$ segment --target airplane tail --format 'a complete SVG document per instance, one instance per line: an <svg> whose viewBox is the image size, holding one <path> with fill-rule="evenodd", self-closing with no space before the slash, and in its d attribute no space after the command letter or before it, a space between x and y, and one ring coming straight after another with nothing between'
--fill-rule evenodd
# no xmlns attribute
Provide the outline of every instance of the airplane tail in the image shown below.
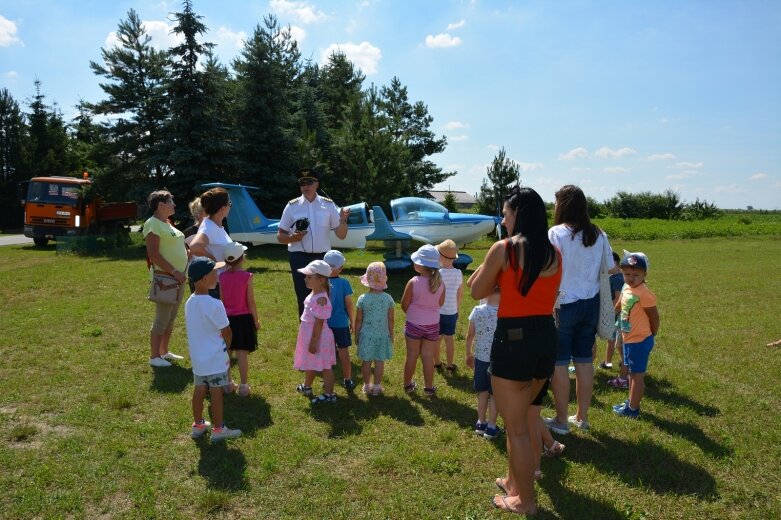
<svg viewBox="0 0 781 520"><path fill-rule="evenodd" d="M413 239L410 235L396 231L392 228L384 212L380 206L373 206L373 211L372 211L375 227L374 232L367 236L365 240L380 240L384 241L407 240Z"/></svg>
<svg viewBox="0 0 781 520"><path fill-rule="evenodd" d="M254 187L220 183L211 183L201 185L205 188L221 187L228 190L232 205L232 208L227 217L227 223L231 233L249 233L262 228L266 228L273 222L264 216L254 201L249 194L248 189L259 189Z"/></svg>

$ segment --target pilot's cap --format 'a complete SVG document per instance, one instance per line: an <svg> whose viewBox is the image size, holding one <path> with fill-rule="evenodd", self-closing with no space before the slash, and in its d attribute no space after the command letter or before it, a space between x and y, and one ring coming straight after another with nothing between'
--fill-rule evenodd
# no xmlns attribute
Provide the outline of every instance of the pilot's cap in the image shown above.
<svg viewBox="0 0 781 520"><path fill-rule="evenodd" d="M298 173L298 181L307 180L312 179L310 180L320 181L320 175L318 171L312 168L301 168Z"/></svg>

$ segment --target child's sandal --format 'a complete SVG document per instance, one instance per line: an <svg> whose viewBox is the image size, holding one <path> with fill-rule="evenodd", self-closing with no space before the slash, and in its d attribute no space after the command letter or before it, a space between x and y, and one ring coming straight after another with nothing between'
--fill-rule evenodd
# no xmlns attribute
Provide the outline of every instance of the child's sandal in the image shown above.
<svg viewBox="0 0 781 520"><path fill-rule="evenodd" d="M543 456L549 458L553 458L557 457L562 454L566 446L558 441L554 440L553 444L549 447L544 447Z"/></svg>
<svg viewBox="0 0 781 520"><path fill-rule="evenodd" d="M305 396L312 396L312 388L303 384L299 384L298 386L297 384L296 391L297 391Z"/></svg>
<svg viewBox="0 0 781 520"><path fill-rule="evenodd" d="M435 386L433 387L424 387L424 394L428 397L435 397L436 395L436 388Z"/></svg>
<svg viewBox="0 0 781 520"><path fill-rule="evenodd" d="M238 395L242 397L247 397L250 393L250 386L247 384L240 384L239 387L238 391Z"/></svg>
<svg viewBox="0 0 781 520"><path fill-rule="evenodd" d="M326 394L324 393L311 400L311 404L316 404L335 402L337 397L335 394Z"/></svg>
<svg viewBox="0 0 781 520"><path fill-rule="evenodd" d="M415 381L412 381L411 383L404 385L404 390L407 394L411 394L415 392L417 388L417 385Z"/></svg>
<svg viewBox="0 0 781 520"><path fill-rule="evenodd" d="M445 366L445 369L449 372L454 373L456 372L458 367L457 366L456 364L451 364L453 365L449 365Z"/></svg>

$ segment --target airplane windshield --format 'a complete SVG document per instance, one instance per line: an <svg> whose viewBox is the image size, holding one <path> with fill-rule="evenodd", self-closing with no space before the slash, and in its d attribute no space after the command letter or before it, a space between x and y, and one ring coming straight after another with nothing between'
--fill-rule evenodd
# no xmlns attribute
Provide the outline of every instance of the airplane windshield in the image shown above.
<svg viewBox="0 0 781 520"><path fill-rule="evenodd" d="M404 198L396 199L391 202L392 211L395 221L416 220L421 219L424 213L445 215L448 211L445 207L431 200L414 197L406 197Z"/></svg>

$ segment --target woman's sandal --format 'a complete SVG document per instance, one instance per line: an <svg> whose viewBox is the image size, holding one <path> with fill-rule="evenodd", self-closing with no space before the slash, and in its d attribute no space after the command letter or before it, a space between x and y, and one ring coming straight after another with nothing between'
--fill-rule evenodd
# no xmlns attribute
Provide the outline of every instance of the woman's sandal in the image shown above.
<svg viewBox="0 0 781 520"><path fill-rule="evenodd" d="M508 494L507 487L507 479L503 477L497 477L495 481L496 486L506 495Z"/></svg>
<svg viewBox="0 0 781 520"><path fill-rule="evenodd" d="M510 497L505 495L497 494L492 498L491 502L494 507L511 513L530 515L535 515L538 513L536 506L532 511L528 512L523 511L512 507L507 501Z"/></svg>
<svg viewBox="0 0 781 520"><path fill-rule="evenodd" d="M415 392L417 388L417 385L415 381L412 381L411 383L404 385L404 390L407 394L411 394Z"/></svg>
<svg viewBox="0 0 781 520"><path fill-rule="evenodd" d="M553 444L549 447L544 447L543 456L547 458L555 458L562 454L566 446L564 444L554 440Z"/></svg>

